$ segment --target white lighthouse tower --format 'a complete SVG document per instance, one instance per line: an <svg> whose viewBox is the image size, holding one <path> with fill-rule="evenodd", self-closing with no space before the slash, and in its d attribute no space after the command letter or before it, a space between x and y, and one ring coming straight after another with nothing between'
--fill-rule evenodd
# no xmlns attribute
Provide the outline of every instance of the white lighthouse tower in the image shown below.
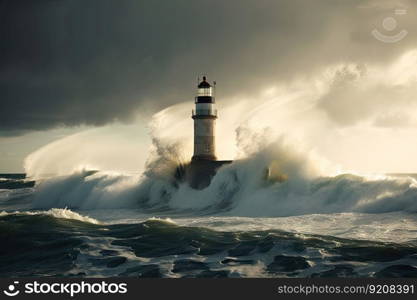
<svg viewBox="0 0 417 300"><path fill-rule="evenodd" d="M213 87L207 81L205 75L202 81L198 84L197 95L195 98L195 108L192 112L192 117L194 121L194 152L190 163L181 168L177 168L176 173L176 178L182 179L189 183L190 186L195 189L202 189L210 185L211 180L219 168L226 164L233 162L231 161L217 160L215 148L215 128L217 116L217 110L215 107L215 98L213 94Z"/></svg>
<svg viewBox="0 0 417 300"><path fill-rule="evenodd" d="M215 98L213 95L213 88L207 81L204 75L203 81L198 84L197 96L195 98L195 108L192 112L192 117L194 120L194 153L191 161L203 160L214 161L216 160L215 149L215 125L217 117L217 110L215 107Z"/></svg>

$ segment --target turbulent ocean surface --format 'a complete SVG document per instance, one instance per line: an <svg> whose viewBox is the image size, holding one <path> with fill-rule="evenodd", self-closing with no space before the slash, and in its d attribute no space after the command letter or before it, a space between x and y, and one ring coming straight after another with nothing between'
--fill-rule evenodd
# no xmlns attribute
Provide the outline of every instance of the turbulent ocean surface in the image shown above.
<svg viewBox="0 0 417 300"><path fill-rule="evenodd" d="M79 172L69 176L56 176L36 180L36 184L22 175L0 175L0 276L75 276L96 277L119 276L150 277L335 277L417 277L417 181L412 175L396 175L367 178L353 175L307 178L296 172L290 173L287 181L263 180L260 173L247 171L253 167L249 162L237 162L220 170L208 188L198 191L190 189L186 183L178 183L155 173L142 175L124 175L101 172Z"/></svg>

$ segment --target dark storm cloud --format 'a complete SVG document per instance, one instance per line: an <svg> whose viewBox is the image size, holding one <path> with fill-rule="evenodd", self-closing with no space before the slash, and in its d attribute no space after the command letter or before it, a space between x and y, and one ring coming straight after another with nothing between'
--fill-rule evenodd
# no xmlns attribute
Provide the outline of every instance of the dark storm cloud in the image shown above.
<svg viewBox="0 0 417 300"><path fill-rule="evenodd" d="M390 60L416 41L411 38L399 45L385 47L370 37L370 31L388 9L377 1L346 1L330 0L310 1L284 0L258 1L248 0L220 1L180 0L174 1L58 0L18 1L0 1L0 134L11 135L28 131L83 124L100 125L116 120L127 121L138 111L153 112L167 105L191 99L197 74L205 72L220 83L219 88L223 96L254 91L263 85L289 80L295 76L304 76L326 64L348 61L358 63Z"/></svg>

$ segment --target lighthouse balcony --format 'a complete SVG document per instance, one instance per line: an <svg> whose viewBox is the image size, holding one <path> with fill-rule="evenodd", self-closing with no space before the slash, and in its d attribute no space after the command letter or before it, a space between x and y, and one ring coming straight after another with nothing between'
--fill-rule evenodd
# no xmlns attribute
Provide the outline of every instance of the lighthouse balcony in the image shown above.
<svg viewBox="0 0 417 300"><path fill-rule="evenodd" d="M211 104L215 103L215 98L211 96L199 96L195 97L195 102L196 104L201 103L213 103Z"/></svg>
<svg viewBox="0 0 417 300"><path fill-rule="evenodd" d="M197 110L192 110L192 117L199 116L204 116L217 117L217 109L195 109Z"/></svg>

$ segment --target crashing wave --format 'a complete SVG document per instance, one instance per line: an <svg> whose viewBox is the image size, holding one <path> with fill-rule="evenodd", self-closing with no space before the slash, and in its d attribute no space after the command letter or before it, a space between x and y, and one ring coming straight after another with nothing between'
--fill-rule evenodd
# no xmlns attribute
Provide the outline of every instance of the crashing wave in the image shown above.
<svg viewBox="0 0 417 300"><path fill-rule="evenodd" d="M20 211L10 212L6 212L4 211L0 212L0 217L15 215L24 215L31 216L42 215L54 217L54 218L65 219L75 220L87 223L96 224L101 224L101 222L95 219L88 216L84 216L78 213L66 208L62 209L58 208L52 208L47 211L26 211L22 212Z"/></svg>
<svg viewBox="0 0 417 300"><path fill-rule="evenodd" d="M287 216L317 213L334 213L351 212L380 213L400 211L413 212L417 211L417 184L415 178L390 176L368 177L349 174L334 176L322 176L308 156L291 148L281 141L271 144L249 154L244 158L222 167L217 173L208 187L202 190L194 190L186 183L173 181L176 164L168 159L149 160L147 171L141 176L137 175L133 176L102 172L91 172L81 171L68 176L61 176L40 182L36 189L33 199L33 207L45 209L61 207L89 209L102 208L134 208L146 212L191 212L195 214L212 214L260 217ZM265 168L270 170L269 180L265 180Z"/></svg>

